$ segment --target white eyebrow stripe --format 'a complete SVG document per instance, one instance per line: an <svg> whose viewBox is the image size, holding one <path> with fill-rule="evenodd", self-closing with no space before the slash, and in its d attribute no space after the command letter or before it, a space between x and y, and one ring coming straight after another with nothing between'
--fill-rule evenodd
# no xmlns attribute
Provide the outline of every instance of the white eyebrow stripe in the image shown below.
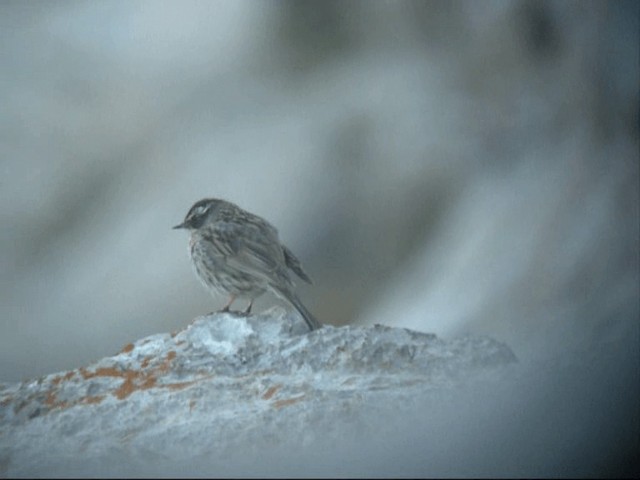
<svg viewBox="0 0 640 480"><path fill-rule="evenodd" d="M205 213L209 210L210 206L211 205L201 205L197 207L196 207L194 211L193 212L194 215L201 215Z"/></svg>

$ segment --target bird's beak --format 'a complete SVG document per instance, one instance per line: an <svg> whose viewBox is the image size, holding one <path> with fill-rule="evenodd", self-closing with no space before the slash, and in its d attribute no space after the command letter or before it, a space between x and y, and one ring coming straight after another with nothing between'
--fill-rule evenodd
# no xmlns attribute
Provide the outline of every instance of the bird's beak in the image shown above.
<svg viewBox="0 0 640 480"><path fill-rule="evenodd" d="M171 228L176 229L180 229L187 228L184 222L180 224L173 227Z"/></svg>

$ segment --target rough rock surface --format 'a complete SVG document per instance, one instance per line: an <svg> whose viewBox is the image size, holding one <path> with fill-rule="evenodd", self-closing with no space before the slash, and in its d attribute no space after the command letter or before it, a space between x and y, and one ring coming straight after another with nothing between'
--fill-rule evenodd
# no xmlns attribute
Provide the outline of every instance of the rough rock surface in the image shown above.
<svg viewBox="0 0 640 480"><path fill-rule="evenodd" d="M277 307L262 314L246 317L233 313L218 313L200 317L179 333L153 335L125 346L119 354L103 359L92 365L16 384L0 386L0 472L7 476L50 475L200 474L211 475L259 473L313 475L330 473L320 453L351 434L359 438L384 434L373 420L419 407L425 397L474 381L488 382L517 359L508 347L488 338L463 338L446 342L432 335L387 326L326 328L309 333L298 318ZM295 470L283 470L255 467L271 448L308 452L315 459Z"/></svg>

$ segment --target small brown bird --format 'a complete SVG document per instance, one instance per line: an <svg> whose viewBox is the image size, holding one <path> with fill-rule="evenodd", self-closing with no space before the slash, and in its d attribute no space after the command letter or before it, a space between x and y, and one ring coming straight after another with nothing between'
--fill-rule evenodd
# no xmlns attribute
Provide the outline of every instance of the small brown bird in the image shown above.
<svg viewBox="0 0 640 480"><path fill-rule="evenodd" d="M201 200L195 203L188 212L183 222L172 228L177 229L189 229L191 234L189 246L190 256L197 275L208 290L214 290L231 296L222 311L228 311L236 298L248 298L250 302L245 312L250 313L254 300L268 290L286 301L298 310L311 330L318 329L321 325L302 303L294 291L295 286L290 274L292 272L307 283L312 283L304 271L299 261L288 248L280 243L277 230L263 218L246 211L234 204L220 199L211 198Z"/></svg>

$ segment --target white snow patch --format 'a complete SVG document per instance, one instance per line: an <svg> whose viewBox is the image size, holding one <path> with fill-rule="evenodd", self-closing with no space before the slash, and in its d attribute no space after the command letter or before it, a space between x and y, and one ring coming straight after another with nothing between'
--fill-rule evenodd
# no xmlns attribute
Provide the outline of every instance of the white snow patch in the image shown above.
<svg viewBox="0 0 640 480"><path fill-rule="evenodd" d="M208 350L211 354L228 355L236 351L239 345L243 345L247 337L255 332L247 323L246 319L235 315L231 313L222 313L215 316L206 316L196 320L188 329L188 337L194 347Z"/></svg>

